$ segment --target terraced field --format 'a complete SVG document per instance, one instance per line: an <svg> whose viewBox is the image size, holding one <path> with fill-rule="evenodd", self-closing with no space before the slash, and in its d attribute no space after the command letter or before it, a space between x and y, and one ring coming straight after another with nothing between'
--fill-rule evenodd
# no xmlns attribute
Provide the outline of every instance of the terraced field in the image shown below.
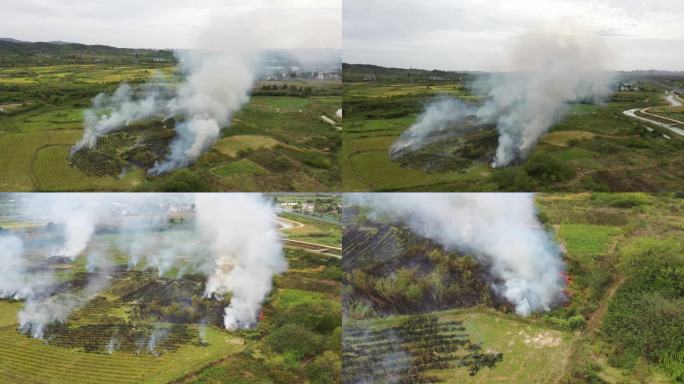
<svg viewBox="0 0 684 384"><path fill-rule="evenodd" d="M126 66L110 66L94 64L79 64L75 65L58 65L15 68L10 67L0 69L0 80L0 84L23 85L39 85L59 83L93 83L97 84L108 83L118 83L123 81L140 80L146 79L158 72L168 75L173 73L175 67L167 66L156 67Z"/></svg>
<svg viewBox="0 0 684 384"><path fill-rule="evenodd" d="M3 176L0 180L0 190L23 191L28 191L36 189L38 181L33 172L36 153L41 149L49 145L58 145L69 146L79 139L81 132L76 130L69 130L67 131L25 132L19 133L11 132L0 134L0 152L3 154L0 157L0 172Z"/></svg>
<svg viewBox="0 0 684 384"><path fill-rule="evenodd" d="M422 316L392 316L374 320L350 321L345 326L344 348L345 357L352 369L345 373L345 383L353 383L368 375L386 375L401 382L486 383L545 383L558 381L563 373L563 361L568 358L573 337L571 333L555 330L538 323L500 314L490 310L472 309L428 313L439 320L438 331L429 332L430 337L419 337L415 340L405 332L401 332L401 324ZM394 335L379 338L373 336L387 331L394 328ZM425 349L439 351L428 358L421 358ZM359 349L376 350L375 354L358 353ZM362 356L373 356L365 365ZM476 358L467 359L468 353L475 354ZM423 327L418 335L428 334ZM416 347L423 350L416 353ZM501 353L501 359L496 358Z"/></svg>
<svg viewBox="0 0 684 384"><path fill-rule="evenodd" d="M496 169L490 167L491 158L478 158L462 161L471 152L484 151L480 138L465 136L462 150L449 141L435 143L416 153L420 161L410 158L405 161L391 159L388 150L401 134L414 123L426 104L436 95L445 93L472 102L481 102L481 96L473 94L461 83L442 84L423 81L423 84L411 83L363 83L345 82L345 113L341 161L345 191L409 191L491 191L495 190L536 191L600 190L611 191L657 191L681 189L681 181L684 177L683 157L684 139L656 126L649 126L622 115L625 109L665 104L662 91L618 93L601 105L573 105L565 118L551 128L549 133L541 137L539 144L522 164ZM457 148L459 157L450 154Z"/></svg>
<svg viewBox="0 0 684 384"><path fill-rule="evenodd" d="M681 289L684 243L684 200L680 194L610 193L583 193L579 194L540 194L535 197L539 219L560 244L564 265L565 293L567 300L544 312L525 317L514 315L510 306L491 290L491 279L486 267L455 250L447 251L411 233L409 229L384 217L375 217L354 205L346 215L343 267L345 272L343 300L345 317L345 357L356 372L346 382L370 381L471 383L570 383L603 382L612 384L679 383L684 362L678 354L684 344L681 337L682 327ZM402 322L425 315L438 317L440 323L457 327L433 337L430 332L419 332L422 342L402 339ZM480 345L482 353L503 353L502 360L471 375L469 360L458 362L466 352L456 347L467 346L465 339ZM363 349L373 351L370 355L362 353ZM431 365L438 367L428 370L422 368Z"/></svg>
<svg viewBox="0 0 684 384"><path fill-rule="evenodd" d="M146 175L148 169L165 155L170 141L175 136L173 120L140 122L127 127L124 132L111 134L98 141L96 150L78 152L74 158L67 156L68 148L79 140L82 133L84 110L90 106L93 97L102 92L113 93L121 82L129 82L134 89L159 73L176 80L175 67L170 63L148 63L137 65L126 64L60 65L0 69L0 105L4 106L0 112L0 191L74 191L173 190L183 189L260 191L285 190L334 190L340 183L339 167L336 160L340 145L340 132L320 118L325 115L340 124L336 112L341 104L341 86L339 82L294 80L285 86L307 88L311 94L306 97L283 91L283 95L259 95L262 84L256 84L251 102L235 115L230 128L223 131L224 138L187 170L156 177Z"/></svg>
<svg viewBox="0 0 684 384"><path fill-rule="evenodd" d="M284 251L290 270L273 278L273 289L264 302L259 315L259 322L254 329L231 332L223 329L224 308L230 304L230 296L208 298L204 296L206 276L188 270L179 278L178 266L161 276L142 261L133 266L129 256L118 248L128 235L108 228L91 239L86 252L70 264L35 266L54 269L58 284L55 291L77 299L78 303L64 323L50 323L43 330L43 340L38 340L18 330L18 313L24 306L23 302L0 300L0 382L45 383L151 383L190 382L216 374L218 380L200 382L235 382L252 383L275 382L273 378L285 373L297 379L293 382L306 382L309 371L305 369L320 354L325 354L328 362L341 347L340 264L338 256L321 252L311 252L303 247L286 245ZM291 362L295 355L287 350L274 351L270 346L270 334L287 325L307 328L315 342L316 353ZM341 225L318 218L297 218L307 222L297 226L299 236L319 237L331 247L341 243ZM88 272L86 255L96 250L111 252L112 267L106 272L107 286L94 295L83 294L99 271ZM42 224L24 223L31 234L25 245L29 259L44 252ZM190 243L198 239L181 223L177 228L149 235L181 237ZM259 374L242 377L242 381L230 381L235 377L250 373L244 366L236 372L230 362L246 360ZM8 211L2 227L15 229L21 226ZM298 341L287 339L287 345ZM304 321L296 316L309 316ZM286 358L290 366L282 366Z"/></svg>
<svg viewBox="0 0 684 384"><path fill-rule="evenodd" d="M17 332L16 321L17 305L0 301L0 312L7 316L14 315L15 323L0 327L0 337L3 346L0 350L0 381L7 382L42 383L167 383L175 378L182 377L186 372L198 369L212 361L232 353L239 353L244 347L241 343L237 343L235 337L217 328L210 327L206 329L207 346L197 346L190 344L183 345L175 352L171 352L156 356L145 354L137 356L130 353L116 351L111 354L88 353L46 344L40 340L33 339Z"/></svg>

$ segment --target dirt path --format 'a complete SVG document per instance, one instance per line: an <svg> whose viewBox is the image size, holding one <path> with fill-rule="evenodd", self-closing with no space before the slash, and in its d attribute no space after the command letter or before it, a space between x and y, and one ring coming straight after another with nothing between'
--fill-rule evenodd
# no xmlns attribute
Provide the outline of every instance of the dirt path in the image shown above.
<svg viewBox="0 0 684 384"><path fill-rule="evenodd" d="M591 170L583 169L578 172L575 177L574 177L568 181L555 185L561 187L568 187L575 184L580 182L582 178L588 175L598 172L610 172L629 171L633 171L646 170L658 166L658 161L654 160L647 165L641 164L637 166L633 166L625 165L602 169L593 169Z"/></svg>
<svg viewBox="0 0 684 384"><path fill-rule="evenodd" d="M563 362L563 373L558 380L553 383L561 383L565 377L567 377L569 372L570 362L575 361L578 354L581 353L580 346L585 343L589 342L597 336L597 332L607 312L608 306L610 302L622 285L626 282L627 278L624 276L617 275L601 299L596 310L591 314L586 323L585 328L581 331L576 332L572 340L572 345L569 352ZM627 235L621 235L614 239L607 254L612 257L616 257L617 246Z"/></svg>
<svg viewBox="0 0 684 384"><path fill-rule="evenodd" d="M602 299L598 307L594 312L587 322L585 332L586 333L592 336L595 336L597 331L603 320L607 311L608 304L618 290L626 281L626 277L620 275L611 285L606 292L606 295Z"/></svg>

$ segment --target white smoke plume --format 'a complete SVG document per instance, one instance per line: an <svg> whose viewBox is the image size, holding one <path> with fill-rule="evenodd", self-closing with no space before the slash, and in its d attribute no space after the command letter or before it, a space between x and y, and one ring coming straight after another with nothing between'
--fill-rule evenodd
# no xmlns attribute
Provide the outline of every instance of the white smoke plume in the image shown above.
<svg viewBox="0 0 684 384"><path fill-rule="evenodd" d="M111 95L100 93L93 100L92 107L84 112L84 137L73 147L72 152L85 147L92 148L96 145L98 138L110 132L126 126L130 123L161 113L164 108L161 89L154 87L144 87L142 96L139 100L134 99L133 89L127 84L123 84Z"/></svg>
<svg viewBox="0 0 684 384"><path fill-rule="evenodd" d="M48 256L61 256L73 260L84 251L95 229L96 224L100 217L107 214L108 206L104 205L101 194L61 194L44 194L26 195L27 197L21 200L20 210L25 218L30 221L51 223L59 230L63 241L54 243L54 248Z"/></svg>
<svg viewBox="0 0 684 384"><path fill-rule="evenodd" d="M490 268L489 272L494 279L493 289L515 306L516 313L525 317L534 312L550 310L551 306L564 300L564 281L561 274L564 270L560 249L537 220L533 194L430 194L429 198L420 194L393 193L389 194L355 194L347 196L347 204L359 204L370 208L372 214L401 221L407 225L417 234L437 242L446 249L470 253Z"/></svg>
<svg viewBox="0 0 684 384"><path fill-rule="evenodd" d="M110 273L112 266L109 260L98 254L94 257L88 257L88 268L93 272L98 271L90 274L85 288L76 292L60 293L50 296L45 296L51 292L46 291L40 296L28 298L23 309L18 313L19 323L19 328L22 332L29 333L35 338L43 338L45 327L53 322L65 322L73 311L84 306L100 292L109 286L111 279Z"/></svg>
<svg viewBox="0 0 684 384"><path fill-rule="evenodd" d="M495 158L491 165L495 167L504 166L525 158L545 132L564 117L571 102L595 102L610 94L610 76L606 69L608 50L601 40L586 35L581 29L571 28L564 30L541 28L519 37L512 45L509 61L510 72L479 78L475 85L487 90L488 98L480 108L460 103L441 100L427 107L416 123L408 129L390 149L390 154L395 155L403 150L415 150L430 143L425 138L436 132L453 129L458 130L458 124L467 116L476 116L480 124L495 123L499 134L499 141Z"/></svg>
<svg viewBox="0 0 684 384"><path fill-rule="evenodd" d="M168 328L155 327L148 341L147 346L148 351L155 356L160 356L156 349L158 343L164 340L168 336L169 332Z"/></svg>
<svg viewBox="0 0 684 384"><path fill-rule="evenodd" d="M35 338L43 339L45 328L50 324L56 322L64 322L72 311L77 308L78 302L72 298L58 295L40 300L27 300L25 307L18 313L19 325L19 329L25 333L29 333Z"/></svg>
<svg viewBox="0 0 684 384"><path fill-rule="evenodd" d="M26 267L26 262L23 254L24 252L22 239L14 234L0 232L0 298L25 299L36 294L36 287L33 280L27 278Z"/></svg>
<svg viewBox="0 0 684 384"><path fill-rule="evenodd" d="M261 195L237 194L17 194L18 208L22 220L37 224L39 246L31 248L31 256L27 255L25 240L13 231L0 232L0 297L27 300L19 316L20 329L41 339L48 323L67 321L70 314L88 302L108 286L116 266L114 255L122 252L130 257L128 266L132 268L143 262L146 269L156 269L160 276L175 268L179 276L189 270L207 274L206 296L231 294L230 306L225 309L225 326L230 329L252 327L257 321L261 304L270 291L273 275L285 271L287 267L277 229L275 211L270 201ZM71 263L79 257L85 257L89 280L86 288L71 292L55 292L54 275L46 261L53 256L61 256ZM119 234L106 241L91 241L98 230L115 231ZM183 218L180 228L171 224L171 219Z"/></svg>
<svg viewBox="0 0 684 384"><path fill-rule="evenodd" d="M206 294L210 296L231 293L231 303L225 310L224 322L227 329L248 328L256 324L261 305L271 289L273 276L285 271L287 267L282 251L282 244L279 238L273 205L259 195L233 195L229 198L209 194L197 196L197 227L202 236L210 243L214 255L213 268L209 275L206 287Z"/></svg>
<svg viewBox="0 0 684 384"><path fill-rule="evenodd" d="M83 138L73 147L72 152L87 147L95 147L98 137L126 126L131 123L152 117L174 117L177 122L175 127L176 135L165 158L148 171L153 176L190 165L217 140L222 129L229 125L232 114L249 101L249 94L259 70L259 56L265 49L291 49L331 47L341 43L328 34L341 21L333 19L335 12L306 12L309 6L296 0L255 0L250 7L226 6L227 10L218 8L213 17L207 20L207 24L199 29L192 49L174 51L183 79L178 86L154 87L150 85L143 89L142 95L135 97L130 87L123 83L112 96L102 94L95 97L92 108L85 114ZM333 11L339 4L339 0L320 0L320 9Z"/></svg>
<svg viewBox="0 0 684 384"><path fill-rule="evenodd" d="M444 137L445 134L454 133L455 124L462 122L469 117L475 117L476 113L475 109L458 99L447 97L440 97L425 107L425 112L419 116L417 122L407 130L403 132L398 140L394 143L390 149L390 155L400 154L406 151L414 151L432 142Z"/></svg>
<svg viewBox="0 0 684 384"><path fill-rule="evenodd" d="M113 95L100 94L94 99L92 108L85 113L84 128L84 137L73 147L72 153L84 147L93 148L101 136L124 127L131 123L153 117L176 118L176 136L172 143L166 159L159 161L149 170L149 174L161 174L177 168L185 167L194 161L216 141L222 128L228 124L233 113L241 108L249 99L249 93L255 77L256 69L256 51L233 50L219 51L208 51L193 50L175 52L184 81L176 88L144 87L143 96L136 99L130 86L123 83Z"/></svg>
<svg viewBox="0 0 684 384"><path fill-rule="evenodd" d="M249 91L254 81L256 68L255 60L256 50L233 50L225 52L185 51L175 53L179 60L181 69L187 79L179 86L176 97L170 100L168 106L171 115L185 117L176 126L177 135L171 146L167 159L158 163L148 172L152 174L161 174L177 168L185 167L195 160L215 142L219 135L221 128L229 123L232 113L240 109L249 99Z"/></svg>

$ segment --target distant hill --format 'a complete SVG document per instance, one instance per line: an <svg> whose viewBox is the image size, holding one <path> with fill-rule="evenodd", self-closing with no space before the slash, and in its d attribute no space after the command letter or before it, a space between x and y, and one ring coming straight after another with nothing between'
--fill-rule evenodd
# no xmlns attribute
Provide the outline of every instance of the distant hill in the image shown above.
<svg viewBox="0 0 684 384"><path fill-rule="evenodd" d="M23 41L11 38L0 38L0 41L8 42L13 43L28 43L30 42L24 41Z"/></svg>
<svg viewBox="0 0 684 384"><path fill-rule="evenodd" d="M353 64L343 63L342 67L343 71L343 80L354 82L360 81L379 82L395 82L399 81L403 82L412 81L462 81L470 76L470 74L462 72L434 70L394 68L367 64Z"/></svg>
<svg viewBox="0 0 684 384"><path fill-rule="evenodd" d="M104 45L88 45L58 41L46 42L28 42L10 38L0 38L0 67L30 65L75 64L109 63L116 64L124 64L128 63L135 64L141 63L176 62L171 50L167 50L118 48Z"/></svg>

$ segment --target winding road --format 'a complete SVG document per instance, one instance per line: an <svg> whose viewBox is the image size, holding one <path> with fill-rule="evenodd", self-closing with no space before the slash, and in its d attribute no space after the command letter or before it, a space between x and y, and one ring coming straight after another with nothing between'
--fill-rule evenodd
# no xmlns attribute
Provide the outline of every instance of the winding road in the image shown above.
<svg viewBox="0 0 684 384"><path fill-rule="evenodd" d="M294 248L298 248L305 249L309 251L321 254L325 256L341 259L342 248L316 243L298 240L289 239L286 237L281 237L285 245ZM293 220L277 217L276 220L279 226L283 229L297 229L305 226L305 224Z"/></svg>
<svg viewBox="0 0 684 384"><path fill-rule="evenodd" d="M657 126L668 129L673 132L681 136L684 136L684 129L679 128L676 126L684 126L684 122L665 117L648 112L652 107L648 107L643 109L637 108L623 111L623 114L629 117L644 121ZM682 100L672 92L666 92L666 99L670 104L671 106L676 107L682 106ZM660 121L637 115L637 112L645 115L652 116L659 119ZM662 121L663 120L673 122L669 124Z"/></svg>

